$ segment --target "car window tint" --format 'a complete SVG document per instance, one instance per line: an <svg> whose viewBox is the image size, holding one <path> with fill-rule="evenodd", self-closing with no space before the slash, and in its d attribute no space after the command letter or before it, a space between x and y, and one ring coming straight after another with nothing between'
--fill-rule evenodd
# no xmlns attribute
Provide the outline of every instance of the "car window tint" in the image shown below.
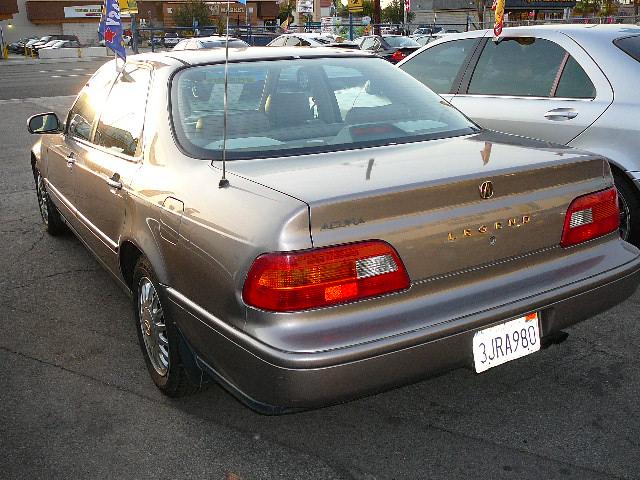
<svg viewBox="0 0 640 480"><path fill-rule="evenodd" d="M219 159L224 144L228 160L332 151L401 142L412 142L472 133L475 127L456 110L441 102L440 98L415 79L398 71L393 65L378 57L344 58L327 58L258 61L228 65L228 112L225 120L223 104L224 65L206 65L188 68L178 72L172 82L172 118L177 140L185 151L197 158Z"/></svg>
<svg viewBox="0 0 640 480"><path fill-rule="evenodd" d="M439 94L449 93L453 93L454 87L453 83L457 76L461 67L468 57L473 51L476 45L476 39L465 39L449 42L437 45L424 51L402 65L400 68L411 75L434 91Z"/></svg>
<svg viewBox="0 0 640 480"><path fill-rule="evenodd" d="M563 98L595 98L596 92L595 87L583 69L573 57L570 57L567 62L563 71L555 96Z"/></svg>
<svg viewBox="0 0 640 480"><path fill-rule="evenodd" d="M361 45L361 49L364 50L369 50L373 49L374 43L375 43L374 38L368 38L364 39Z"/></svg>
<svg viewBox="0 0 640 480"><path fill-rule="evenodd" d="M147 95L150 78L150 71L145 68L134 68L125 70L120 76L110 92L106 105L102 113L96 130L95 143L122 154L130 156L135 156L138 144L142 134Z"/></svg>
<svg viewBox="0 0 640 480"><path fill-rule="evenodd" d="M632 36L628 37L615 39L613 43L619 48L636 60L640 62L640 36Z"/></svg>
<svg viewBox="0 0 640 480"><path fill-rule="evenodd" d="M565 53L564 49L552 42L546 40L522 37L524 38L508 38L497 43L491 40L487 43L480 57L469 86L468 94L477 94L547 97L549 96Z"/></svg>
<svg viewBox="0 0 640 480"><path fill-rule="evenodd" d="M230 40L229 43L229 47L232 48L244 48L249 46L247 43L241 40L235 39L237 40Z"/></svg>
<svg viewBox="0 0 640 480"><path fill-rule="evenodd" d="M99 69L91 78L84 87L70 111L67 118L68 132L73 137L89 141L91 140L92 127L97 113L101 108L111 85L117 74L115 66L115 62L109 62Z"/></svg>

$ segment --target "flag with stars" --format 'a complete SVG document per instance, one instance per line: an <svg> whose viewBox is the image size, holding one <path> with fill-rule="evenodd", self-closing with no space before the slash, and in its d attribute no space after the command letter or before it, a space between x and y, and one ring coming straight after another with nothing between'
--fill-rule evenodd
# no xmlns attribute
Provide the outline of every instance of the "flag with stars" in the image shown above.
<svg viewBox="0 0 640 480"><path fill-rule="evenodd" d="M119 57L126 60L126 51L122 37L123 33L122 20L121 22L120 8L118 0L105 0L105 7L104 26L102 27L105 46L111 49Z"/></svg>

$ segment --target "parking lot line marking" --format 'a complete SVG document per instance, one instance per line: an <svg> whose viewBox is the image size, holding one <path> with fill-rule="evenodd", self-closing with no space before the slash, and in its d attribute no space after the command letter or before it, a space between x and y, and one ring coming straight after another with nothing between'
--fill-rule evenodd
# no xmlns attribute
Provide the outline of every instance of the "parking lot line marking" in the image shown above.
<svg viewBox="0 0 640 480"><path fill-rule="evenodd" d="M61 78L61 76L59 75L52 75L51 78Z"/></svg>

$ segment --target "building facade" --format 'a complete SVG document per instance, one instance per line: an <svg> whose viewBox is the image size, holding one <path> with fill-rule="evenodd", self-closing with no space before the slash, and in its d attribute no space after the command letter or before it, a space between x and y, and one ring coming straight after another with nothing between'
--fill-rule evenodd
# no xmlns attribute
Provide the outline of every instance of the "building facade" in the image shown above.
<svg viewBox="0 0 640 480"><path fill-rule="evenodd" d="M102 1L98 0L0 0L0 22L6 42L10 42L29 36L42 36L50 34L76 35L82 44L93 45L98 43L97 33ZM279 8L275 0L249 0L246 6L233 0L229 9L230 24L242 24L249 23L255 26L274 25L278 16ZM176 26L174 15L177 9L185 2L178 0L163 0L145 1L137 1L140 21L143 25L159 28L170 28ZM226 1L206 1L211 13L210 20L213 25L217 25L219 17L226 17ZM123 24L125 29L130 28L130 17L123 14Z"/></svg>
<svg viewBox="0 0 640 480"><path fill-rule="evenodd" d="M494 15L491 10L492 0L479 1L473 0L412 0L411 5L412 10L415 14L414 24L430 24L449 25L454 29L466 28L467 22L477 26L482 22L486 26L492 24ZM562 19L568 16L576 4L576 0L506 0L505 7L506 21Z"/></svg>

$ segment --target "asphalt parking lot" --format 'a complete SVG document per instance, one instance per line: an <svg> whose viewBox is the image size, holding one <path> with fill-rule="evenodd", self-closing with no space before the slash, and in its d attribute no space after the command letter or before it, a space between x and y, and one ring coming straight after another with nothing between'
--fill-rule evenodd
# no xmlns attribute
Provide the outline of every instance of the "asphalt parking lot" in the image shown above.
<svg viewBox="0 0 640 480"><path fill-rule="evenodd" d="M128 299L74 236L48 237L41 228L29 158L29 148L36 139L26 132L25 121L30 114L47 111L64 112L73 99L68 92L77 86L77 76L56 83L36 93L8 80L33 71L32 65L0 65L0 98L0 124L0 466L0 479L100 478L383 479L425 478L552 479L640 478L640 325L638 315L640 292L619 306L568 330L567 342L478 375L464 369L358 401L278 418L253 413L216 386L194 397L173 401L162 396L149 379L137 341ZM54 69L86 68L67 63Z"/></svg>

